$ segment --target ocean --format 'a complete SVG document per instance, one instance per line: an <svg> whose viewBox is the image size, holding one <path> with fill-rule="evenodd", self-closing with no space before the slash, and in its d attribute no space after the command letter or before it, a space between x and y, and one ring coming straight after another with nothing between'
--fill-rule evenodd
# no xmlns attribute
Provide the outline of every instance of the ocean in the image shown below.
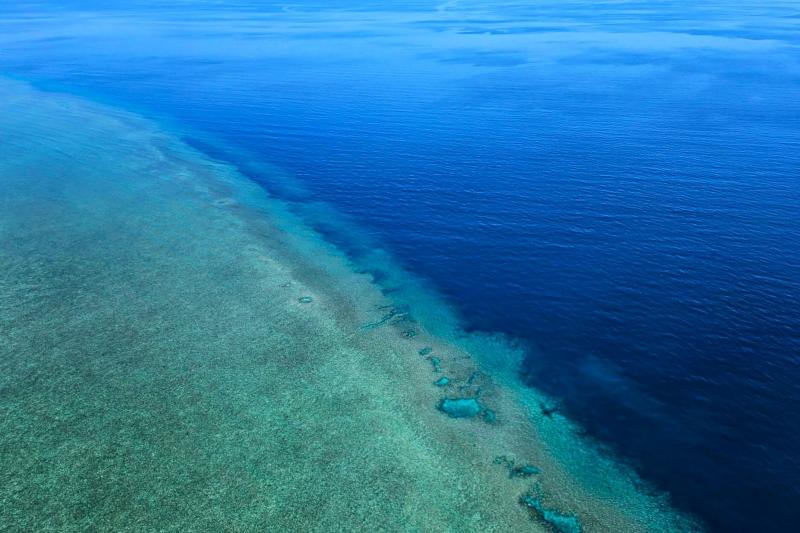
<svg viewBox="0 0 800 533"><path fill-rule="evenodd" d="M273 1L84 1L18 2L0 7L0 74L27 81L43 90L68 93L144 116L181 135L183 142L216 161L232 166L281 202L390 295L402 294L405 274L450 305L464 332L491 336L524 354L512 370L525 384L552 399L544 408L572 420L610 456L632 468L654 491L666 493L675 507L699 518L712 531L788 531L800 520L800 235L800 3L788 1L721 0L701 3L677 1L530 2L473 0L448 2L336 0L292 4Z"/></svg>

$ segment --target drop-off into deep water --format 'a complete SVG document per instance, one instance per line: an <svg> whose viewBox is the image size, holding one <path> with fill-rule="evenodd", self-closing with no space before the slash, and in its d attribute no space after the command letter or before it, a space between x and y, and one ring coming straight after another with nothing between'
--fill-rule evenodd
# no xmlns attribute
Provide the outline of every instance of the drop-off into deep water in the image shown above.
<svg viewBox="0 0 800 533"><path fill-rule="evenodd" d="M629 473L596 452L563 418L542 416L537 395L486 371L478 358L453 341L431 335L426 324L401 311L365 275L354 272L343 255L293 218L285 207L227 165L212 160L140 117L70 96L41 92L19 82L1 81L0 90L0 410L0 524L9 530L103 530L434 531L662 531L694 528L660 497L641 490Z"/></svg>

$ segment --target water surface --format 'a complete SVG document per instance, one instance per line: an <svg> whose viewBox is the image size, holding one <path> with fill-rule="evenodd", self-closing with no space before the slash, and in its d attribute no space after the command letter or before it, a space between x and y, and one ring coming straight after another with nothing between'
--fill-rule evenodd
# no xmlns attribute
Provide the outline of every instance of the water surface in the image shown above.
<svg viewBox="0 0 800 533"><path fill-rule="evenodd" d="M193 129L189 142L232 162L276 196L299 203L294 209L390 290L397 282L388 269L375 264L373 249L384 249L454 303L468 329L505 333L528 353L521 371L528 383L560 399L560 408L671 497L678 506L702 516L714 530L782 531L797 522L800 400L800 231L797 208L800 197L800 76L797 2L714 1L710 2L377 2L341 0L293 5L275 2L166 2L155 8L136 2L31 2L2 7L0 67L4 72L113 103Z"/></svg>

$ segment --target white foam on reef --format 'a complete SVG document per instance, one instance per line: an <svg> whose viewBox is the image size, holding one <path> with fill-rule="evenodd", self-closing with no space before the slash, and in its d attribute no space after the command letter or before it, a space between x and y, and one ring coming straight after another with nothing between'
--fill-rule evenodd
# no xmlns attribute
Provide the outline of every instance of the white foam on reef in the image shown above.
<svg viewBox="0 0 800 533"><path fill-rule="evenodd" d="M42 93L20 82L0 81L0 394L0 523L14 530L54 530L483 531L543 531L579 525L586 531L673 531L694 529L692 523L669 508L662 498L641 490L635 478L579 437L568 420L539 414L537 393L515 383L511 347L495 338L461 333L454 315L437 296L409 277L390 299L367 275L356 272L347 257L306 225L285 203L276 200L229 165L209 158L142 117L62 94ZM477 397L482 409L477 416L451 417L437 408L443 397ZM508 474L513 464L534 466L529 477ZM404 276L385 254L379 254L392 276ZM450 380L444 388L433 384L443 374Z"/></svg>

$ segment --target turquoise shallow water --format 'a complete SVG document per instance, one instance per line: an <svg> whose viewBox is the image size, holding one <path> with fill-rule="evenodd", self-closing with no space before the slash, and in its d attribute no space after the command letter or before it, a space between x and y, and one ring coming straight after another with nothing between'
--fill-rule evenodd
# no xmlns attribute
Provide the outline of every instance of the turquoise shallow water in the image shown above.
<svg viewBox="0 0 800 533"><path fill-rule="evenodd" d="M0 179L6 192L0 200L0 520L5 530L74 530L511 531L529 530L642 531L689 530L697 528L626 470L605 457L564 418L543 416L537 404L548 399L514 381L513 350L494 339L460 332L446 306L407 279L415 305L401 308L365 275L355 272L346 257L231 167L208 158L158 126L139 117L70 96L38 91L20 82L0 83ZM450 379L442 388L433 382L444 375Z"/></svg>

